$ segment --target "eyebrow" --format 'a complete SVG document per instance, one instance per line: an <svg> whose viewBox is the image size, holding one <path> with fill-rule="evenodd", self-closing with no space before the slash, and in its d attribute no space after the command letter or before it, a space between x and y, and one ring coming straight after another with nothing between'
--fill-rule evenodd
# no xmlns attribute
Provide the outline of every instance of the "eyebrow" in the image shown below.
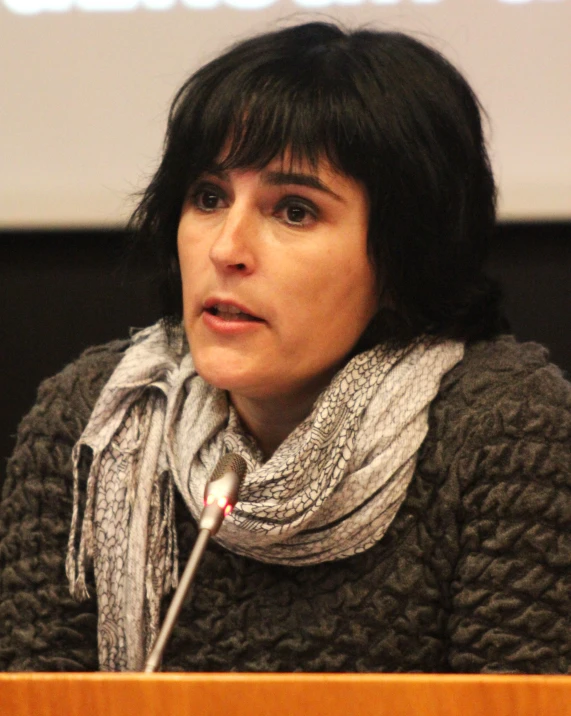
<svg viewBox="0 0 571 716"><path fill-rule="evenodd" d="M262 170L262 180L264 184L272 186L297 185L315 189L323 192L333 197L340 202L344 202L344 199L325 184L315 175L298 172L268 171ZM214 175L225 181L229 181L229 175L227 171L223 170L218 166L213 166L207 173Z"/></svg>
<svg viewBox="0 0 571 716"><path fill-rule="evenodd" d="M343 201L342 197L337 194L325 184L315 175L296 172L267 171L263 173L263 183L275 186L291 185L289 184L304 186L318 190L328 194L332 196L339 201Z"/></svg>

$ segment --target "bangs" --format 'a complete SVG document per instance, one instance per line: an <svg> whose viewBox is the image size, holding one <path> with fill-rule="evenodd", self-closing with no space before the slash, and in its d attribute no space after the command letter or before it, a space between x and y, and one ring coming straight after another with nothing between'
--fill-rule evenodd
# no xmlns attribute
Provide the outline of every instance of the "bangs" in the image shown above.
<svg viewBox="0 0 571 716"><path fill-rule="evenodd" d="M362 133L369 136L359 136L358 128L363 126L363 116L369 112L353 86L344 86L339 81L339 70L327 71L326 58L322 55L310 62L262 64L257 68L246 62L229 72L227 63L224 74L216 72L216 63L203 69L214 75L206 79L199 70L175 101L174 114L185 114L188 132L185 150L189 182L215 165L224 170L252 168L260 170L278 157L290 167L305 161L313 170L324 157L336 171L361 180L358 159L363 156L363 148L371 145L371 131Z"/></svg>

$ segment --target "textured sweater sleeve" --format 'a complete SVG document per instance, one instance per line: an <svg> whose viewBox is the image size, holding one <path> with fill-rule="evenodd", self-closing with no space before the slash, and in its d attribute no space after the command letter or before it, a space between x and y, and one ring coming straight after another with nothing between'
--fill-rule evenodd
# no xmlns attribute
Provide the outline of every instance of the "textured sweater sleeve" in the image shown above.
<svg viewBox="0 0 571 716"><path fill-rule="evenodd" d="M43 382L39 390L36 404L20 425L15 451L9 463L0 508L0 670L21 671L72 671L97 669L96 614L94 600L78 603L70 596L65 573L65 560L71 517L73 491L72 482L71 451L86 424L98 394L120 358L126 342L115 342L106 346L90 349L58 375Z"/></svg>
<svg viewBox="0 0 571 716"><path fill-rule="evenodd" d="M449 662L453 672L571 673L571 387L556 368L545 363L537 346L515 374L499 362L493 372L480 370L464 395L469 422L464 446L453 469L470 477L461 485L460 550L452 584L449 626Z"/></svg>

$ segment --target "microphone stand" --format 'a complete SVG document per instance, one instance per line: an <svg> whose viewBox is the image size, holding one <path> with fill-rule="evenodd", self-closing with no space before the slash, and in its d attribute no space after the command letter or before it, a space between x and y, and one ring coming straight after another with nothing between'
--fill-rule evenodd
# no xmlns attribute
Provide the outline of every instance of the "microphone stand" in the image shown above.
<svg viewBox="0 0 571 716"><path fill-rule="evenodd" d="M177 589L174 595L159 634L144 667L144 673L155 673L160 665L163 653L179 615L186 597L193 582L207 545L209 537L217 533L224 519L232 510L237 501L240 483L246 472L247 467L243 458L237 454L231 453L224 456L219 462L205 489L204 501L205 505L200 518L198 536Z"/></svg>
<svg viewBox="0 0 571 716"><path fill-rule="evenodd" d="M160 665L163 653L191 586L207 545L211 533L206 527L199 531L198 536L184 571L178 587L174 595L166 615L164 622L151 652L145 664L144 673L153 673L157 671Z"/></svg>

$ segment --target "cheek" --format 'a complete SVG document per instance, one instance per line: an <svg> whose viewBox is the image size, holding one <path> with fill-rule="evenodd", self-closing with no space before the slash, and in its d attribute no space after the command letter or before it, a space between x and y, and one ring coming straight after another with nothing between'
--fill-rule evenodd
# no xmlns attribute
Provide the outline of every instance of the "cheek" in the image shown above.
<svg viewBox="0 0 571 716"><path fill-rule="evenodd" d="M372 314L376 309L377 295L374 271L367 258L359 256L355 257L342 254L341 256L332 257L331 261L327 262L327 268L323 273L319 282L314 287L315 302L333 311L333 316L353 315L354 320L358 320L362 314Z"/></svg>
<svg viewBox="0 0 571 716"><path fill-rule="evenodd" d="M342 269L335 263L335 269L322 272L318 277L313 273L304 274L304 279L301 283L303 293L299 295L299 301L290 313L294 320L290 326L294 336L294 345L305 354L309 346L314 347L310 352L313 359L320 363L339 360L352 349L373 316L377 307L377 298L372 272L366 267L345 264Z"/></svg>
<svg viewBox="0 0 571 716"><path fill-rule="evenodd" d="M182 286L183 306L186 310L188 298L189 288L192 284L192 278L189 274L192 263L190 259L187 246L178 241L178 257L180 272Z"/></svg>
<svg viewBox="0 0 571 716"><path fill-rule="evenodd" d="M191 264L192 255L195 251L196 243L193 233L188 225L190 223L183 217L180 222L177 235L177 247L180 265L182 270L184 265L185 270L187 270Z"/></svg>
<svg viewBox="0 0 571 716"><path fill-rule="evenodd" d="M191 293L199 289L200 278L205 275L205 269L206 261L208 257L203 255L205 251L201 251L200 244L189 234L188 230L184 231L184 227L181 221L177 241L178 257L182 286L184 308L187 308L186 304L190 299Z"/></svg>

